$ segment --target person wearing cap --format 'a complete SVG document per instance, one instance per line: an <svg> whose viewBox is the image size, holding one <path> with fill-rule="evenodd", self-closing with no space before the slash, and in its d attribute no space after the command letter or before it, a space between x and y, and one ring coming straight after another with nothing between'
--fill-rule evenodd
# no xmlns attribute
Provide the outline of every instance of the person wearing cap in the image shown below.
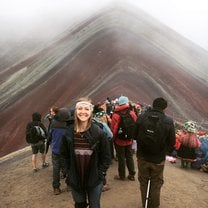
<svg viewBox="0 0 208 208"><path fill-rule="evenodd" d="M127 177L130 180L134 181L135 179L134 177L136 172L135 171L133 156L132 147L133 142L133 138L126 140L119 138L118 133L120 123L121 119L119 113L123 114L130 113L130 114L134 121L136 121L137 117L134 111L130 110L129 101L128 97L124 96L120 96L118 100L118 104L115 108L113 115L112 114L111 128L113 135L113 141L115 146L116 152L116 154L118 158L118 175L115 175L114 179L119 180L125 180L126 178L126 165L129 173Z"/></svg>
<svg viewBox="0 0 208 208"><path fill-rule="evenodd" d="M197 128L196 122L192 121L188 121L184 123L183 130L179 132L179 136L178 139L180 143L180 146L178 150L177 151L177 156L181 161L181 166L182 168L186 168L191 167L191 163L196 161L197 158L196 149L197 148L201 146L201 142L200 142L196 133L197 132Z"/></svg>
<svg viewBox="0 0 208 208"><path fill-rule="evenodd" d="M74 124L70 125L67 131L62 140L61 151L62 156L65 161L67 172L69 174L71 191L73 199L75 203L75 208L84 208L88 207L95 208L100 208L100 199L105 178L107 170L109 167L111 159L109 143L108 139L105 134L100 127L96 124L92 122L93 114L93 106L90 98L80 98L76 103L75 107L74 116Z"/></svg>
<svg viewBox="0 0 208 208"><path fill-rule="evenodd" d="M61 187L60 178L60 172L63 171L63 164L62 159L60 155L60 147L62 138L66 131L67 127L67 121L69 121L70 117L69 109L65 108L60 108L54 117L51 122L50 133L49 131L50 137L50 142L52 154L53 175L52 188L53 186L54 195L57 195L61 193L61 192L60 185ZM66 178L66 184L69 183L68 180L68 178ZM67 185L68 190L69 189L69 185Z"/></svg>
<svg viewBox="0 0 208 208"><path fill-rule="evenodd" d="M148 202L148 207L159 208L160 204L160 194L161 188L164 182L163 176L166 154L170 153L174 150L175 138L175 129L173 119L165 114L164 111L167 107L167 102L163 97L159 97L153 100L152 108L140 115L136 122L135 129L135 137L137 140L137 154L138 174L138 178L140 185L142 204L143 207L146 207L147 198L146 198L148 191L148 184L149 178L151 182L149 196L150 194L150 199ZM154 153L149 151L145 151L142 147L140 143L140 136L138 135L143 135L144 128L143 126L143 122L148 116L153 115L161 118L163 128L163 132L164 138L160 138L159 142L161 147L160 151L155 151ZM163 144L162 147L160 144Z"/></svg>

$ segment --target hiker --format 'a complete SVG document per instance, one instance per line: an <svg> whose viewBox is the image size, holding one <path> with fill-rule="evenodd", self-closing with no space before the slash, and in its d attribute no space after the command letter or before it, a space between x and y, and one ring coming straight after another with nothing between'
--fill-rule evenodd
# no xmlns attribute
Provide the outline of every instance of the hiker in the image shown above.
<svg viewBox="0 0 208 208"><path fill-rule="evenodd" d="M95 114L93 120L98 123L101 128L104 132L109 140L110 148L111 149L112 147L111 148L113 134L107 123L106 116L106 112L101 108L99 108ZM105 192L103 191L108 191L110 188L108 183L107 185L107 180L105 176L105 178L104 185L102 191ZM112 150L111 151L111 160L112 158L112 153L113 155Z"/></svg>
<svg viewBox="0 0 208 208"><path fill-rule="evenodd" d="M186 168L191 167L191 163L195 162L197 158L196 149L201 146L201 143L198 138L196 133L197 131L196 126L196 122L192 121L188 121L184 123L184 128L179 134L178 141L179 139L180 145L180 146L178 150L177 151L177 156L181 161L181 166L182 168Z"/></svg>
<svg viewBox="0 0 208 208"><path fill-rule="evenodd" d="M67 168L70 180L70 185L73 199L75 203L75 208L84 208L88 206L92 208L100 208L100 199L107 169L108 169L111 161L109 143L108 139L104 133L97 124L92 123L93 111L93 106L90 98L80 98L77 102L75 106L74 119L75 119L74 124L70 125L65 135L62 140L61 150L61 154L65 161L66 168Z"/></svg>
<svg viewBox="0 0 208 208"><path fill-rule="evenodd" d="M38 168L37 167L37 155L39 151L41 153L42 163L42 168L45 168L49 166L49 164L50 163L46 162L45 145L47 135L47 131L45 127L41 121L41 114L38 112L34 112L32 115L32 121L27 124L26 131L26 138L27 142L31 145L32 153L32 165L33 171L34 173L38 171L40 169ZM40 127L43 135L36 135L36 131L35 133L36 128L34 127Z"/></svg>
<svg viewBox="0 0 208 208"><path fill-rule="evenodd" d="M163 176L166 154L172 153L174 148L175 140L175 130L174 126L173 119L165 115L164 111L167 107L167 102L164 98L160 97L154 100L152 105L153 109L150 109L144 113L140 115L136 122L135 131L135 137L137 140L137 150L138 172L138 178L140 185L141 196L142 202L142 206L145 207L146 195L148 190L149 178L151 182L150 189L150 201L148 201L148 207L155 208L159 208L160 204L160 194L161 188L164 182Z"/></svg>
<svg viewBox="0 0 208 208"><path fill-rule="evenodd" d="M47 128L48 132L49 132L51 124L52 121L54 117L57 113L59 109L59 108L55 106L56 107L51 107L48 114L43 118L46 120L48 120L49 124L48 125L48 130Z"/></svg>
<svg viewBox="0 0 208 208"><path fill-rule="evenodd" d="M94 115L99 112L103 113L102 117L100 117L102 120L103 121L110 127L111 122L111 118L107 113L105 109L100 106L103 106L99 103L95 105L94 108L93 113Z"/></svg>
<svg viewBox="0 0 208 208"><path fill-rule="evenodd" d="M95 114L93 119L99 123L101 123L103 126L103 128L102 128L108 139L111 140L113 136L112 132L107 123L106 116L106 112L101 108L99 108L97 112Z"/></svg>
<svg viewBox="0 0 208 208"><path fill-rule="evenodd" d="M105 102L106 104L106 114L110 116L112 115L113 109L113 105L111 99L108 97L107 97Z"/></svg>
<svg viewBox="0 0 208 208"><path fill-rule="evenodd" d="M52 121L53 120L55 116L58 111L58 107L54 106L56 107L51 107L48 114L44 117L44 120L48 120L48 126L47 131L50 132L50 129ZM48 134L46 146L45 153L47 154L48 152L50 140L50 136L49 138L50 135Z"/></svg>
<svg viewBox="0 0 208 208"><path fill-rule="evenodd" d="M133 137L135 122L137 118L136 114L132 111L130 111L129 102L129 101L128 97L122 96L120 96L118 100L118 104L116 107L112 116L111 127L111 129L113 133L113 141L115 146L117 158L118 158L118 175L115 175L114 179L119 180L125 180L126 178L126 165L129 173L127 177L129 180L134 181L135 179L135 170L133 156L132 149ZM121 130L122 116L123 115L129 115L130 120L127 129L125 130L123 129ZM126 130L128 130L130 130L131 136L126 137ZM120 136L120 131L121 131L121 135Z"/></svg>
<svg viewBox="0 0 208 208"><path fill-rule="evenodd" d="M111 134L108 136L111 137L112 132L110 128L109 130L111 123L111 119L109 115L107 113L101 106L102 105L98 104L94 106L94 110L93 113L95 116L96 117L103 122L109 126L105 128L104 127L104 132L105 130L107 134ZM114 153L114 147L112 139L109 140L110 144L111 156L112 159L115 158Z"/></svg>
<svg viewBox="0 0 208 208"><path fill-rule="evenodd" d="M70 118L70 114L68 109L66 108L60 108L56 114L56 115L52 121L51 124L50 130L50 134L51 142L50 142L52 153L53 176L53 180L52 185L54 193L54 195L58 195L61 194L61 190L60 187L61 185L60 180L61 176L60 173L63 172L62 174L68 175L64 172L66 172L63 166L64 166L64 164L60 155L60 147L62 140L62 138L66 131L67 127L67 120L68 122ZM70 190L69 185L69 180L70 179L66 178L67 190L68 191Z"/></svg>

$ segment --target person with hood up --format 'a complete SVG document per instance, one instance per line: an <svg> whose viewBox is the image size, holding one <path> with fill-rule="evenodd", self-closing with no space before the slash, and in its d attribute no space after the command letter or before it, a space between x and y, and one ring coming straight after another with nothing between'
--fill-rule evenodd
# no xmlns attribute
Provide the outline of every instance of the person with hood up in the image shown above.
<svg viewBox="0 0 208 208"><path fill-rule="evenodd" d="M70 114L69 109L65 108L60 108L57 112L53 119L51 123L50 132L50 142L52 153L53 176L53 180L52 184L54 192L54 195L57 195L61 193L60 185L61 187L60 178L60 172L63 171L66 176L66 181L65 181L67 185L67 190L69 190L69 179L65 173L63 160L62 159L60 153L60 147L62 140L62 138L66 131L67 127L67 121L71 120L70 119Z"/></svg>

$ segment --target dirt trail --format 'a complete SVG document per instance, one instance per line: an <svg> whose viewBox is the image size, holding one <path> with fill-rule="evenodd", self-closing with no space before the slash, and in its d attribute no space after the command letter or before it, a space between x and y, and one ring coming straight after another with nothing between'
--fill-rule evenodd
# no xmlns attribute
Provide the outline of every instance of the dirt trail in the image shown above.
<svg viewBox="0 0 208 208"><path fill-rule="evenodd" d="M0 195L1 207L8 208L33 208L42 207L49 208L54 207L73 208L73 203L70 191L66 193L64 180L61 181L63 191L61 195L53 195L51 184L52 178L52 166L46 169L42 169L33 175L31 168L31 155L30 150L28 147L26 150L21 152L15 156L9 157L5 160L0 159L0 164L1 168L0 177L1 182L0 185L1 190ZM166 162L165 173L165 183L162 189L161 198L161 208L194 208L198 207L203 208L207 208L208 200L207 196L208 188L208 178L206 173L193 170L185 170L180 168L180 163L178 160L177 163L173 164ZM140 208L141 204L141 201L138 182L126 181L122 182L113 180L113 176L117 173L117 162L115 160L108 171L107 179L111 188L109 191L103 192L101 202L103 208ZM51 162L51 156L49 153L48 157L48 161ZM40 165L40 154L38 160ZM135 165L136 163L136 157L135 159Z"/></svg>

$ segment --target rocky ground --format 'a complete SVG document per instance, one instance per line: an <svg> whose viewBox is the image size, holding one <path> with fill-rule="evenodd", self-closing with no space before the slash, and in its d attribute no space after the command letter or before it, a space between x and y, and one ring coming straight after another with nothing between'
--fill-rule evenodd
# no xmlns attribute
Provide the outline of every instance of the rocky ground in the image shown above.
<svg viewBox="0 0 208 208"><path fill-rule="evenodd" d="M56 207L73 208L73 201L71 195L71 193L66 191L66 186L63 179L61 182L62 186L61 187L63 191L60 195L54 195L51 185L52 177L52 168L51 164L47 169L42 169L36 173L32 173L31 164L31 154L29 146L26 149L0 159L0 167L1 165L0 178L1 181L0 186L1 191L0 194L1 207L8 208L35 208L40 207L51 208ZM198 207L203 208L207 208L208 200L207 196L208 188L208 178L206 173L197 170L185 169L180 169L180 161L178 161L174 164L166 162L165 172L164 173L165 181L161 195L161 208L194 208ZM112 178L117 174L117 163L115 160L108 171L107 180L111 190L102 193L101 204L103 208L140 208L141 202L139 187L138 181L116 181ZM48 157L48 161L51 162L51 157L49 153ZM39 154L38 161L40 167L41 163ZM135 166L136 164L136 157L135 159Z"/></svg>

